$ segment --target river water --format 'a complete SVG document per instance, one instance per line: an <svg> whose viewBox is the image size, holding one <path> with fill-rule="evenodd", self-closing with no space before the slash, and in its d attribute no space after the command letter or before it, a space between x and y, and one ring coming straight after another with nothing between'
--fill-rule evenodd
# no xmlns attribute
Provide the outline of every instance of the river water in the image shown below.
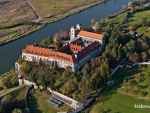
<svg viewBox="0 0 150 113"><path fill-rule="evenodd" d="M87 27L91 25L91 20L93 17L96 21L100 21L98 20L102 19L106 18L107 15L110 15L115 13L121 10L123 5L127 5L131 0L108 0L107 2L103 3L80 12L58 21L47 25L43 28L39 30L21 38L17 40L2 46L0 46L0 75L5 72L9 71L13 66L14 68L14 63L15 63L21 54L23 48L25 48L26 44L29 44L38 43L43 39L49 37L47 36L52 36L57 32L60 30L67 30L72 26L76 25L78 23L82 24L82 25Z"/></svg>

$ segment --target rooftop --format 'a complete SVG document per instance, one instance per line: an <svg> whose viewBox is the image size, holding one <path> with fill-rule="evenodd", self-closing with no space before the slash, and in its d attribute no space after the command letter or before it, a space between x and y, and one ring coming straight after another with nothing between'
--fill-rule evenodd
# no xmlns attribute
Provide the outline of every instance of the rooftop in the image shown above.
<svg viewBox="0 0 150 113"><path fill-rule="evenodd" d="M78 35L84 36L96 39L101 40L102 40L103 36L102 34L99 34L85 31L81 30L82 31L79 31Z"/></svg>
<svg viewBox="0 0 150 113"><path fill-rule="evenodd" d="M51 57L62 60L68 62L72 63L76 63L76 62L81 60L83 58L89 54L97 48L101 46L101 44L100 43L95 41L95 42L90 43L86 46L83 45L84 42L80 38L74 41L69 44L67 44L59 49L57 50L59 51L53 51L52 49L46 48L41 47L33 45L27 45L25 50L24 48L22 52L25 53L41 56L46 57Z"/></svg>

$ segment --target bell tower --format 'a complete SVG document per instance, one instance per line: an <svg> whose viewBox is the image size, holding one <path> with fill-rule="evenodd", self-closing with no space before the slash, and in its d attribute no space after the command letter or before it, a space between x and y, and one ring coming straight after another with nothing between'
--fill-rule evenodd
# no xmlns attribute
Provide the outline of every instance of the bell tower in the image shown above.
<svg viewBox="0 0 150 113"><path fill-rule="evenodd" d="M75 30L74 25L72 28L71 26L70 33L70 37L71 41L73 39L75 39Z"/></svg>

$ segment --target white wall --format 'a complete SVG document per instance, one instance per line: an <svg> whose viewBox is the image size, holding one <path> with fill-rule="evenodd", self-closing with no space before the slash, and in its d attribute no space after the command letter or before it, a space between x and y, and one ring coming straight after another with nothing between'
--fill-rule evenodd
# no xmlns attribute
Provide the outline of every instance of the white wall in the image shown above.
<svg viewBox="0 0 150 113"><path fill-rule="evenodd" d="M51 88L46 89L49 90L52 94L57 95L63 98L72 102L71 106L69 103L68 105L76 109L79 108L78 104L79 102L82 106L82 102L81 104L80 102L73 99L64 95L60 93L50 89ZM66 104L67 104L67 103L66 102Z"/></svg>
<svg viewBox="0 0 150 113"><path fill-rule="evenodd" d="M80 37L84 39L82 40L86 40L87 39L91 41L97 41L101 43L103 46L103 44L102 40L92 38L83 36L81 35L77 35L78 38L80 38ZM104 36L103 37L104 39Z"/></svg>
<svg viewBox="0 0 150 113"><path fill-rule="evenodd" d="M32 85L33 84L35 89L38 89L37 85L33 82L29 81L25 79L19 79L19 85L25 84L28 85Z"/></svg>

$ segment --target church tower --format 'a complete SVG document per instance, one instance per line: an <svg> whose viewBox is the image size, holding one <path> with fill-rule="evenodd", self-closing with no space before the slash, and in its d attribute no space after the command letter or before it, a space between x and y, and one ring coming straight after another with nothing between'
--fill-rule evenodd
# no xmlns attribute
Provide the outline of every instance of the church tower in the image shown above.
<svg viewBox="0 0 150 113"><path fill-rule="evenodd" d="M71 41L73 39L75 39L75 30L74 25L72 28L71 26L70 33L70 37Z"/></svg>
<svg viewBox="0 0 150 113"><path fill-rule="evenodd" d="M76 25L76 30L79 30L77 31L81 30L81 27L79 23Z"/></svg>

